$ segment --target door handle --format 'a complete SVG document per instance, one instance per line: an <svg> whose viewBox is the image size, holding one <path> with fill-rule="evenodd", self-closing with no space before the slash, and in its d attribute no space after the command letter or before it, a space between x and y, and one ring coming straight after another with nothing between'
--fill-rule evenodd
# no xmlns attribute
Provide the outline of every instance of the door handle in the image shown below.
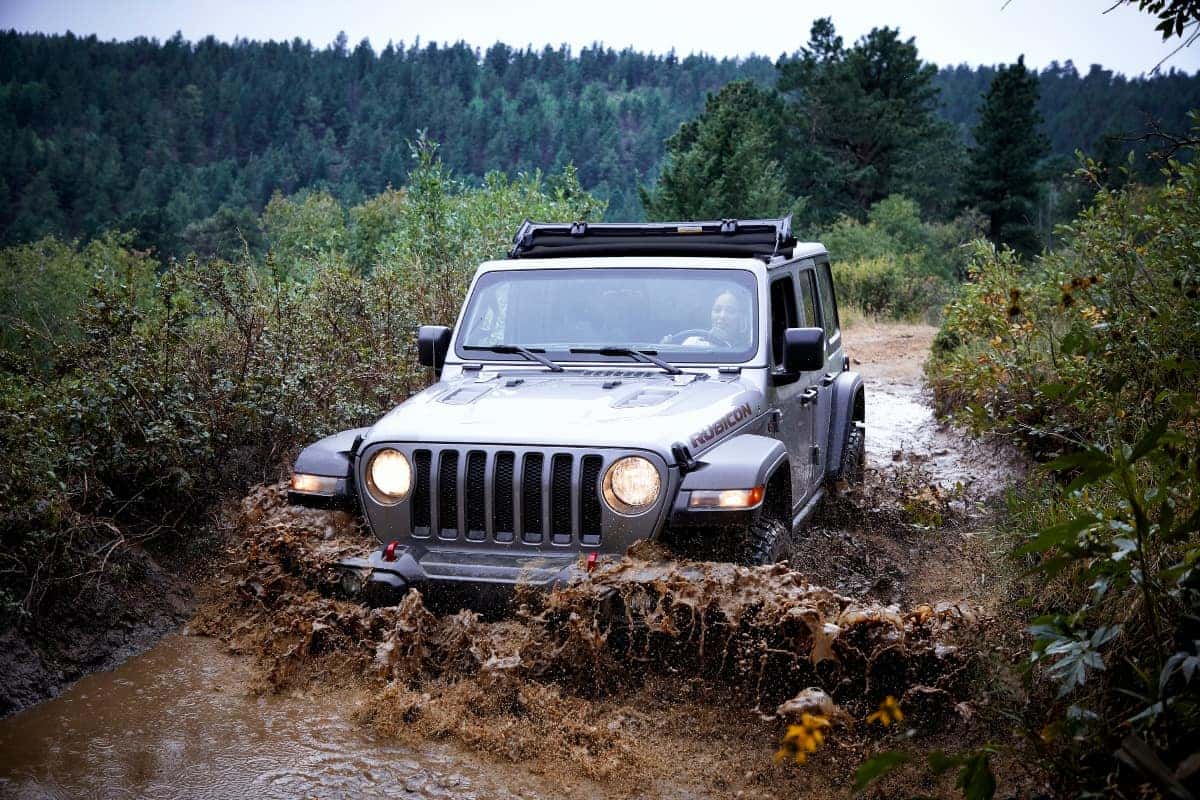
<svg viewBox="0 0 1200 800"><path fill-rule="evenodd" d="M826 387L832 384L837 378L836 374L832 373L825 373L820 380L820 384L822 387Z"/></svg>
<svg viewBox="0 0 1200 800"><path fill-rule="evenodd" d="M819 395L819 389L815 386L811 386L799 395L799 398L801 405L805 405L816 400Z"/></svg>

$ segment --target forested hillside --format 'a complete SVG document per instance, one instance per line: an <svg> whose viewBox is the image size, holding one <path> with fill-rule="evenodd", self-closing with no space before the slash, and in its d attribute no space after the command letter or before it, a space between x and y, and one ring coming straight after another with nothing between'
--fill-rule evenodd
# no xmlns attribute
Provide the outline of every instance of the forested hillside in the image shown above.
<svg viewBox="0 0 1200 800"><path fill-rule="evenodd" d="M1200 105L1200 77L1173 70L1154 78L1129 78L1093 64L1083 75L1070 60L1062 64L1055 62L1040 71L1038 78L1040 94L1039 110L1044 118L1043 133L1048 138L1053 156L1071 157L1077 148L1099 156L1117 154L1129 146L1114 139L1144 130L1150 121L1158 122L1166 131L1183 132L1189 130L1187 111ZM979 100L997 74L997 66L959 66L940 69L933 82L940 92L939 114L967 134L978 121Z"/></svg>
<svg viewBox="0 0 1200 800"><path fill-rule="evenodd" d="M739 78L770 87L777 81L774 63L759 55L740 60L646 54L592 46L575 53L567 47L517 50L498 43L482 53L464 44L389 46L377 53L365 42L351 48L343 35L326 49L303 43L136 40L122 43L67 36L28 35L0 33L0 242L28 242L48 233L87 237L114 227L139 230L139 243L169 255L184 254L223 208L224 218L260 213L273 194L322 187L347 206L404 183L412 166L409 143L421 129L441 144L440 157L449 168L470 179L492 170L557 172L573 161L583 186L608 203L608 218L638 218L644 213L636 187L654 183L665 152L664 141L703 109L706 95ZM1102 151L1104 134L1138 129L1152 116L1169 129L1185 131L1185 111L1200 104L1200 77L1174 74L1152 79L1126 79L1096 67L1082 77L1069 64L1044 71L1040 105L1053 155L1069 156L1077 147ZM967 137L994 69L958 67L938 72L939 113Z"/></svg>

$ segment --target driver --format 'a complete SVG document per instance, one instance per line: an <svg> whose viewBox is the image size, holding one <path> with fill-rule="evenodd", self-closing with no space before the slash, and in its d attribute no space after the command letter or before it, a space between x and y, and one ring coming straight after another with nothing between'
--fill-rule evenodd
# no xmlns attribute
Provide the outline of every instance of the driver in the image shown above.
<svg viewBox="0 0 1200 800"><path fill-rule="evenodd" d="M711 327L708 331L687 336L681 343L684 346L700 346L711 345L731 347L742 340L747 323L747 316L737 296L730 290L724 290L715 298L711 312Z"/></svg>

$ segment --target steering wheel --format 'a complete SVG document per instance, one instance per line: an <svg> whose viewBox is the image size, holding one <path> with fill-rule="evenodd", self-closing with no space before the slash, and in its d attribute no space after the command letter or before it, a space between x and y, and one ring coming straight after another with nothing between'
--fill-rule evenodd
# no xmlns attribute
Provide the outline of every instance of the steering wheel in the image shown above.
<svg viewBox="0 0 1200 800"><path fill-rule="evenodd" d="M710 330L704 329L687 329L668 336L664 338L663 343L670 344L681 344L690 336L694 336L699 337L719 347L730 348L732 347L731 343Z"/></svg>

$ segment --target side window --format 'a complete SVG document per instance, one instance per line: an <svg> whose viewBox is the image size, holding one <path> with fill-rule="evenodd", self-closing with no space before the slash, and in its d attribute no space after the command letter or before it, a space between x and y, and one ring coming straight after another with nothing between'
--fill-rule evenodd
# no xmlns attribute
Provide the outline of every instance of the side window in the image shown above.
<svg viewBox="0 0 1200 800"><path fill-rule="evenodd" d="M771 285L771 340L774 365L781 365L783 360L783 345L784 331L790 327L798 327L794 284L790 275L774 280Z"/></svg>
<svg viewBox="0 0 1200 800"><path fill-rule="evenodd" d="M822 315L827 343L832 342L836 336L840 327L832 282L830 267L828 262L819 265L818 270L819 275L818 282L821 299Z"/></svg>
<svg viewBox="0 0 1200 800"><path fill-rule="evenodd" d="M815 273L812 269L801 271L799 284L801 305L804 314L803 325L809 327L822 327L821 319L817 312L817 306L816 301L817 293Z"/></svg>

